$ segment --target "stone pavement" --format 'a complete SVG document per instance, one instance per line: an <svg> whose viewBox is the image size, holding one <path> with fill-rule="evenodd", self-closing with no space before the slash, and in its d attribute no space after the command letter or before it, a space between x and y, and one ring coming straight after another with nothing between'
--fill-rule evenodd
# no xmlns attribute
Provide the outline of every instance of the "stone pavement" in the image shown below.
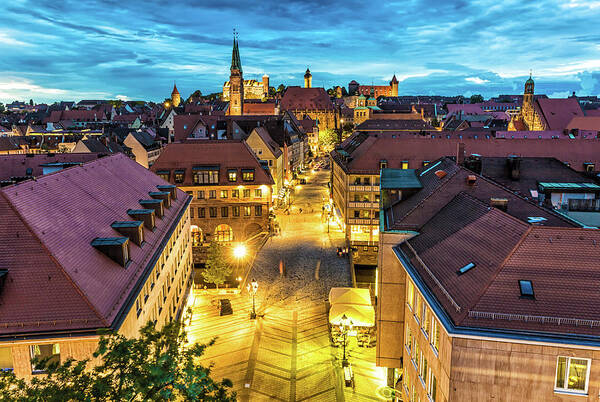
<svg viewBox="0 0 600 402"><path fill-rule="evenodd" d="M329 288L336 286L351 286L350 269L347 259L337 257L336 247L343 244L343 234L332 225L329 234L321 215L322 198L328 199L326 184L330 171L321 171L308 177L308 184L295 190L290 215L277 215L283 233L268 241L256 257L247 279L255 278L259 285L256 297L257 320L249 320L249 314L252 308L251 296L245 291L238 295L218 296L197 293L194 301L192 322L188 329L188 336L192 342L206 342L218 335L217 343L206 350L202 362L207 365L214 363L211 375L217 379L224 377L231 379L240 401L360 401L377 400L376 389L383 382L375 366L375 348L365 349L350 345L348 349L355 372L355 389L343 387L341 368L341 350L330 345L326 304ZM219 317L215 302L220 297L231 299L234 315ZM280 264L284 269L285 275L280 275Z"/></svg>

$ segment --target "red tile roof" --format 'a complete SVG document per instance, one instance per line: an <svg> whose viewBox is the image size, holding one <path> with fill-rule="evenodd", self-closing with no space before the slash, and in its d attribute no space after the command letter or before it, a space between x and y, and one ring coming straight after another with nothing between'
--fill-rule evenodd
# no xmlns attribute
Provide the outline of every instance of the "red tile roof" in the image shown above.
<svg viewBox="0 0 600 402"><path fill-rule="evenodd" d="M600 116L577 116L572 119L566 127L567 130L575 129L584 130L589 130L593 131L600 132Z"/></svg>
<svg viewBox="0 0 600 402"><path fill-rule="evenodd" d="M323 88L304 88L297 86L291 86L287 88L281 102L281 109L293 111L296 110L334 110L334 107L328 94Z"/></svg>
<svg viewBox="0 0 600 402"><path fill-rule="evenodd" d="M585 116L576 98L557 99L541 98L536 101L535 107L537 111L541 113L543 119L546 123L546 129L551 130L564 130L572 119L577 116Z"/></svg>
<svg viewBox="0 0 600 402"><path fill-rule="evenodd" d="M600 295L597 290L597 264L600 247L600 231L580 228L564 228L531 226L464 194L459 194L445 205L420 231L417 236L400 245L399 249L408 257L417 275L430 290L456 326L511 331L517 337L519 330L534 331L548 335L600 335L600 317L597 306L600 302ZM518 280L530 280L533 285L535 299L521 298ZM476 266L460 276L456 271L471 262ZM532 336L531 332L521 335Z"/></svg>
<svg viewBox="0 0 600 402"><path fill-rule="evenodd" d="M52 111L51 114L45 121L46 122L58 123L58 122L66 120L75 121L94 121L96 120L101 121L106 119L106 116L103 111L89 110L65 110L61 111Z"/></svg>
<svg viewBox="0 0 600 402"><path fill-rule="evenodd" d="M139 199L149 199L148 192L156 190L156 186L167 183L134 161L121 154L117 154L41 177L36 180L1 188L0 193L3 221L0 225L0 260L9 272L0 296L0 334L12 334L34 331L54 331L64 329L96 328L115 324L120 309L128 307L125 302L147 270L155 252L159 250L172 225L187 206L188 196L182 191L158 221L155 231L144 230L144 246L130 245L130 264L124 268L90 245L93 238L100 237L112 237L118 235L110 225L116 220L131 220L126 211L131 208L139 208ZM20 327L17 323L29 323Z"/></svg>
<svg viewBox="0 0 600 402"><path fill-rule="evenodd" d="M196 142L171 143L164 148L159 157L150 168L154 172L169 170L172 184L187 186L193 185L193 167L198 166L219 166L220 170L219 185L236 185L228 181L227 169L238 169L238 184L244 184L241 180L241 169L255 169L254 182L245 184L270 185L274 183L270 174L263 168L253 152L244 141L230 140L204 140ZM180 184L174 182L174 170L185 170L184 182Z"/></svg>
<svg viewBox="0 0 600 402"><path fill-rule="evenodd" d="M276 105L274 102L266 102L262 103L252 102L244 102L244 115L275 115L275 111Z"/></svg>
<svg viewBox="0 0 600 402"><path fill-rule="evenodd" d="M43 164L52 163L63 163L74 162L83 163L98 159L99 153L59 153L57 154L31 154L27 155L23 154L15 155L0 155L0 181L7 180L12 177L22 177L27 176L27 170L31 168L31 174L28 176L40 177L43 173Z"/></svg>

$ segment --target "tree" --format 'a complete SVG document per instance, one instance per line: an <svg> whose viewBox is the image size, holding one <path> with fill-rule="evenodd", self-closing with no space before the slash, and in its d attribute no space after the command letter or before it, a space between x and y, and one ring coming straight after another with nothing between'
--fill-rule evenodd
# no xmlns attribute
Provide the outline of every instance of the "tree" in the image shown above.
<svg viewBox="0 0 600 402"><path fill-rule="evenodd" d="M225 379L219 382L209 378L212 366L204 367L198 363L206 348L214 344L215 338L207 344L188 344L186 335L179 321L172 321L158 331L151 321L140 330L140 336L136 338L129 338L113 333L101 337L94 356L100 359L101 363L94 367L89 367L89 359L78 361L71 358L62 363L49 363L48 359L32 361L36 366L46 370L47 376L36 376L29 382L18 378L11 372L0 372L0 400L57 401L141 401L150 400L235 401L236 395L230 391L232 384L230 380Z"/></svg>
<svg viewBox="0 0 600 402"><path fill-rule="evenodd" d="M32 106L34 106L34 103L32 99L29 100L29 105Z"/></svg>
<svg viewBox="0 0 600 402"><path fill-rule="evenodd" d="M324 130L320 130L318 136L318 142L319 148L323 151L327 152L331 151L338 142L339 138L337 130L332 129L328 129Z"/></svg>
<svg viewBox="0 0 600 402"><path fill-rule="evenodd" d="M0 103L0 113L5 111L5 107L3 103Z"/></svg>
<svg viewBox="0 0 600 402"><path fill-rule="evenodd" d="M203 277L206 282L215 284L217 288L220 285L224 283L227 278L232 272L232 267L224 261L224 248L218 241L212 241L209 247L207 259L205 265L205 269L202 273Z"/></svg>
<svg viewBox="0 0 600 402"><path fill-rule="evenodd" d="M480 103L484 101L484 99L482 95L479 94L475 94L471 96L470 101L471 104Z"/></svg>

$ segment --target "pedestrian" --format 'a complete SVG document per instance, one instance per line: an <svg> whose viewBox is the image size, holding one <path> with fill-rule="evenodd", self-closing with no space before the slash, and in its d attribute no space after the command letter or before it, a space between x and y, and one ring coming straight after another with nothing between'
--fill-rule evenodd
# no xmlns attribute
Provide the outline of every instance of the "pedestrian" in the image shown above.
<svg viewBox="0 0 600 402"><path fill-rule="evenodd" d="M299 208L299 212L301 215L302 212L302 208Z"/></svg>

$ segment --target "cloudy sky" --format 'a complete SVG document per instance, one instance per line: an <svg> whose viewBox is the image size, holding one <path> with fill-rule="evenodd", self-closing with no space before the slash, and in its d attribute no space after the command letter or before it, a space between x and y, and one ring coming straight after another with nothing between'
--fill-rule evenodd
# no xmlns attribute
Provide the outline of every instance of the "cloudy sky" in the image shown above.
<svg viewBox="0 0 600 402"><path fill-rule="evenodd" d="M184 98L198 88L204 93L217 92L228 77L233 27L240 32L240 50L245 78L259 78L264 72L271 76L271 84L301 85L307 64L313 73L313 86L345 85L353 78L362 83L385 84L395 72L400 82L400 95L433 94L447 95L480 93L487 97L502 93L521 93L524 80L532 68L537 92L559 97L575 91L580 95L600 95L600 1L582 0L500 0L461 1L451 0L356 1L352 0L271 0L167 1L77 0L45 1L12 0L4 2L0 16L0 102L33 99L38 102L107 98L161 100L170 95L174 79Z"/></svg>

